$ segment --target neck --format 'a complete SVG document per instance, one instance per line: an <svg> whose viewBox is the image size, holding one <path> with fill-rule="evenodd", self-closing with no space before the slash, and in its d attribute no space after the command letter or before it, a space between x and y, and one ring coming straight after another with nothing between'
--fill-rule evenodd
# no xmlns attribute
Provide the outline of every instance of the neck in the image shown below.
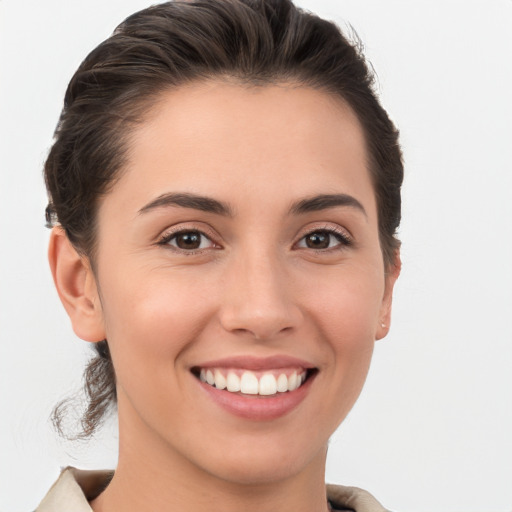
<svg viewBox="0 0 512 512"><path fill-rule="evenodd" d="M324 479L326 447L298 471L292 474L284 474L277 478L257 474L252 478L241 479L235 470L232 478L223 478L205 470L168 446L161 438L137 435L127 435L120 423L120 445L118 466L111 482L105 491L90 504L95 512L109 512L116 510L139 512L152 511L169 512L179 510L185 512L197 512L207 510L229 512L238 512L242 510L249 512L324 512L328 511Z"/></svg>

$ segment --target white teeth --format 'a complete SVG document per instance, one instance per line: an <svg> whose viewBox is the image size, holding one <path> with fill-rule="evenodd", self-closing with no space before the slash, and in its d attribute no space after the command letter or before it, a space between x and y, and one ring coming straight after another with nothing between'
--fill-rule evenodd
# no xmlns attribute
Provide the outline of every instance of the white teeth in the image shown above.
<svg viewBox="0 0 512 512"><path fill-rule="evenodd" d="M292 391L296 389L297 389L297 376L296 372L293 372L288 379L288 391Z"/></svg>
<svg viewBox="0 0 512 512"><path fill-rule="evenodd" d="M249 371L245 371L242 375L240 383L240 391L245 394L258 394L258 390L259 386L258 379L255 374Z"/></svg>
<svg viewBox="0 0 512 512"><path fill-rule="evenodd" d="M303 372L300 374L298 374L297 379L296 389L300 387L304 382L306 379L307 372Z"/></svg>
<svg viewBox="0 0 512 512"><path fill-rule="evenodd" d="M228 391L232 392L236 392L240 391L241 387L240 379L235 373L231 372L229 372L227 376L226 386Z"/></svg>
<svg viewBox="0 0 512 512"><path fill-rule="evenodd" d="M219 389L225 389L227 385L227 383L226 379L222 373L217 369L216 368L214 375L215 387Z"/></svg>
<svg viewBox="0 0 512 512"><path fill-rule="evenodd" d="M258 395L272 395L276 394L277 390L277 382L275 377L271 374L265 374L260 378L259 382Z"/></svg>
<svg viewBox="0 0 512 512"><path fill-rule="evenodd" d="M277 391L280 392L286 392L288 389L288 379L285 374L280 374L277 380Z"/></svg>
<svg viewBox="0 0 512 512"><path fill-rule="evenodd" d="M259 379L254 372L247 370L243 372L241 377L234 371L228 371L226 377L224 372L217 368L211 368L209 369L201 369L199 375L200 380L218 389L236 393L240 392L244 394L268 396L295 390L300 387L306 378L307 373L305 370L301 373L294 371L288 376L284 373L279 374L277 378L273 372L263 372Z"/></svg>

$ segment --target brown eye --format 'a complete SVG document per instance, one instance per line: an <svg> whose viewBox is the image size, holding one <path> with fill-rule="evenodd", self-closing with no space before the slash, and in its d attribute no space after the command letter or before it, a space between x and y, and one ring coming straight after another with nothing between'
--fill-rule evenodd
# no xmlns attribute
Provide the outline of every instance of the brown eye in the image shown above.
<svg viewBox="0 0 512 512"><path fill-rule="evenodd" d="M328 230L317 230L306 235L299 241L298 246L299 248L303 248L319 250L347 247L353 242L344 234Z"/></svg>
<svg viewBox="0 0 512 512"><path fill-rule="evenodd" d="M176 235L175 239L176 241L176 246L182 249L198 249L201 244L201 234L194 232L189 232Z"/></svg>
<svg viewBox="0 0 512 512"><path fill-rule="evenodd" d="M332 235L328 232L324 232L318 231L320 232L315 232L310 234L305 237L305 243L308 248L317 249L325 249L329 247Z"/></svg>
<svg viewBox="0 0 512 512"><path fill-rule="evenodd" d="M215 245L206 235L199 231L181 231L165 237L160 244L169 245L180 250L187 251L202 250L200 249L211 248Z"/></svg>

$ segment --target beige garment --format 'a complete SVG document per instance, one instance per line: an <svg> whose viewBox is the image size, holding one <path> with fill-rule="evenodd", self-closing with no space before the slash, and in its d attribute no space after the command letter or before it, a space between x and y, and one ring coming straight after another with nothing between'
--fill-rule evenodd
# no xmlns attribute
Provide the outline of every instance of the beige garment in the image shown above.
<svg viewBox="0 0 512 512"><path fill-rule="evenodd" d="M69 467L63 470L59 478L52 487L35 512L93 512L88 502L100 494L107 486L113 475L113 471L87 471ZM358 512L387 512L370 493L358 488L333 485L327 485L327 496L335 510L352 510Z"/></svg>

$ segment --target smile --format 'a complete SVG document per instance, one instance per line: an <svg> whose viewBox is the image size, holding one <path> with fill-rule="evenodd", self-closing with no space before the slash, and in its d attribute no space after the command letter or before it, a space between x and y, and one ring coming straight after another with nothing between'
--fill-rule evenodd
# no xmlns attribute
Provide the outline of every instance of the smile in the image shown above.
<svg viewBox="0 0 512 512"><path fill-rule="evenodd" d="M300 387L306 380L308 375L308 371L302 368L293 369L289 368L282 370L278 369L265 371L253 371L245 369L205 368L199 370L198 376L201 381L220 390L225 390L231 393L239 393L250 395L271 396L280 393L284 393L294 391Z"/></svg>
<svg viewBox="0 0 512 512"><path fill-rule="evenodd" d="M286 355L268 357L236 356L205 362L190 368L191 373L198 384L202 396L231 414L252 421L272 421L287 415L299 406L308 396L320 370L310 362Z"/></svg>

